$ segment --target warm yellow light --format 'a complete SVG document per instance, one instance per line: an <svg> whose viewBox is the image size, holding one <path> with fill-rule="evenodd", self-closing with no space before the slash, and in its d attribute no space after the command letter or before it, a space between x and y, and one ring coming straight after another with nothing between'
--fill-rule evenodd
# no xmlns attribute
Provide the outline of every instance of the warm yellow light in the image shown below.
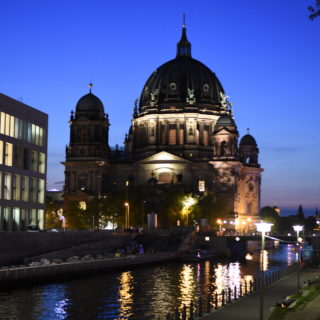
<svg viewBox="0 0 320 320"><path fill-rule="evenodd" d="M125 206L129 206L129 203L127 202L124 203Z"/></svg>
<svg viewBox="0 0 320 320"><path fill-rule="evenodd" d="M251 220L251 218L247 218L247 221L250 222Z"/></svg>
<svg viewBox="0 0 320 320"><path fill-rule="evenodd" d="M246 260L252 260L253 258L251 254L247 253L245 257Z"/></svg>
<svg viewBox="0 0 320 320"><path fill-rule="evenodd" d="M210 241L210 237L208 236L206 236L205 239L205 241Z"/></svg>
<svg viewBox="0 0 320 320"><path fill-rule="evenodd" d="M222 220L221 219L217 219L217 223L220 224L222 224Z"/></svg>
<svg viewBox="0 0 320 320"><path fill-rule="evenodd" d="M187 209L196 204L196 199L191 196L186 196L182 202L183 206Z"/></svg>
<svg viewBox="0 0 320 320"><path fill-rule="evenodd" d="M246 221L242 221L242 224L245 225L246 223Z"/></svg>

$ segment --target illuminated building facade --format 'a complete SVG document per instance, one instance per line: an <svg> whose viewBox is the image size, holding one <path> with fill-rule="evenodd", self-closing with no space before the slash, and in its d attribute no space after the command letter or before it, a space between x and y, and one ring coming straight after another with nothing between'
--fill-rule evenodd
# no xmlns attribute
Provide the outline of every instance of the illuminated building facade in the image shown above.
<svg viewBox="0 0 320 320"><path fill-rule="evenodd" d="M0 231L24 231L29 224L38 225L42 230L44 225L45 195L46 175L47 141L47 137L48 115L0 93Z"/></svg>
<svg viewBox="0 0 320 320"><path fill-rule="evenodd" d="M156 197L170 189L179 188L187 193L208 193L223 200L223 216L237 218L238 228L249 228L245 225L248 220L253 223L257 220L260 204L261 169L258 160L259 149L255 140L250 134L246 134L238 144L239 134L232 113L232 107L219 80L209 68L191 57L191 45L186 36L186 28L183 26L181 39L177 45L177 57L162 65L151 74L134 106L132 123L125 137L124 150L110 150L108 143L109 120L102 103L91 91L80 99L70 120L70 142L66 149L65 174L65 199L82 199L107 192L109 187L114 184L125 186L127 181L136 186L145 187L147 191L147 200L157 203ZM156 206L156 210L161 217L161 208Z"/></svg>

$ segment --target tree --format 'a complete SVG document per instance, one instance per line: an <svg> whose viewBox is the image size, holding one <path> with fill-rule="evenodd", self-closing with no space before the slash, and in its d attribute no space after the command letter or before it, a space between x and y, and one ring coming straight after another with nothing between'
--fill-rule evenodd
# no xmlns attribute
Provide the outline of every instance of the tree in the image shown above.
<svg viewBox="0 0 320 320"><path fill-rule="evenodd" d="M79 208L79 201L69 201L66 207L65 206L64 214L66 219L67 227L71 229L84 229L88 227L88 222L85 215L85 210Z"/></svg>
<svg viewBox="0 0 320 320"><path fill-rule="evenodd" d="M45 229L52 229L61 228L61 222L58 215L58 210L60 209L60 205L58 201L56 201L50 197L46 197L46 201L45 220Z"/></svg>
<svg viewBox="0 0 320 320"><path fill-rule="evenodd" d="M315 4L313 6L309 6L308 9L310 13L309 17L312 21L313 20L318 17L320 16L320 0L316 0Z"/></svg>

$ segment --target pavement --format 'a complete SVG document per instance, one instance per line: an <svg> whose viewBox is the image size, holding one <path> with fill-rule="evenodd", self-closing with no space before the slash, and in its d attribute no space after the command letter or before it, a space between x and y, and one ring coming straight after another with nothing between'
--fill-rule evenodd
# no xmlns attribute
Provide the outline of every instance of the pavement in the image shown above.
<svg viewBox="0 0 320 320"><path fill-rule="evenodd" d="M260 313L260 294L258 292L226 305L224 307L214 311L212 313L208 314L200 319L205 320L258 320ZM297 292L297 274L294 273L265 288L264 293L264 312L263 319L267 320L271 313L272 307L275 303L283 301L286 296L291 295ZM291 316L297 312L290 314L290 317L286 317L285 320L303 319L308 320L320 320L320 295L316 299L311 302L299 313L300 317L294 318ZM300 280L301 285L305 281L314 279L318 276L320 276L320 269L312 269L306 268L301 270ZM308 318L306 315L307 309L309 313Z"/></svg>

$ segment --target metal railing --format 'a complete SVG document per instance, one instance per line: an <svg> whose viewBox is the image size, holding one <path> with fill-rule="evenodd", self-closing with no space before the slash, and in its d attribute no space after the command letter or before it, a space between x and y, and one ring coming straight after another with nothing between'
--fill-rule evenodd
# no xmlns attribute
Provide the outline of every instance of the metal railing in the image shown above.
<svg viewBox="0 0 320 320"><path fill-rule="evenodd" d="M215 291L205 296L200 297L195 301L191 301L188 305L184 304L181 308L175 308L174 312L169 313L164 317L159 317L154 319L161 320L194 320L199 319L206 314L210 313L224 306L250 294L260 291L264 280L264 287L268 286L296 271L296 263L286 267L264 272L262 276L262 274L253 278L253 280L249 281L242 280L239 286L230 287L219 292Z"/></svg>

